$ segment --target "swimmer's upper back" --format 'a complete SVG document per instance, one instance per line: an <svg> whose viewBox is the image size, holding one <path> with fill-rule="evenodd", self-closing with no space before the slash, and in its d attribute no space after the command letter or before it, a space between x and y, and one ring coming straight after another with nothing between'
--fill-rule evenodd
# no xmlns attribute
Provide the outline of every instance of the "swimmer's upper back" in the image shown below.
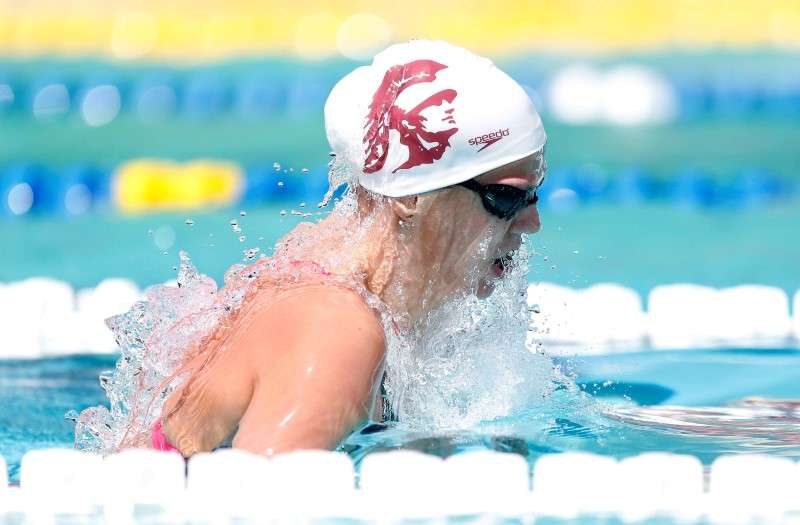
<svg viewBox="0 0 800 525"><path fill-rule="evenodd" d="M376 315L356 292L339 286L315 284L287 289L268 304L247 314L226 341L225 349L190 382L175 391L164 405L164 434L186 457L196 452L212 450L233 434L233 446L258 453L277 452L302 448L331 448L368 414L385 349L384 331Z"/></svg>

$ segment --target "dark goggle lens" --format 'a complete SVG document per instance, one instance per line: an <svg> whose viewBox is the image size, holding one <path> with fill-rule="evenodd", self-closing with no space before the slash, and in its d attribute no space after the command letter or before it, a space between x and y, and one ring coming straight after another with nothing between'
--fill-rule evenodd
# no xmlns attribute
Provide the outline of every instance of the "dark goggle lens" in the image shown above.
<svg viewBox="0 0 800 525"><path fill-rule="evenodd" d="M488 185L484 187L482 198L485 207L491 213L506 220L511 218L522 209L531 204L538 202L538 198L535 189L525 190L505 185Z"/></svg>

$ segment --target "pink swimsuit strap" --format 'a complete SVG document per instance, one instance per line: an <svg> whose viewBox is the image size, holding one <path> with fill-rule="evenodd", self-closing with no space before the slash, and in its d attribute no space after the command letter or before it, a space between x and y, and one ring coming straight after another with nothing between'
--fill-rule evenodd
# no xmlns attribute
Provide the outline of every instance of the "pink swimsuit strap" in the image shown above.
<svg viewBox="0 0 800 525"><path fill-rule="evenodd" d="M152 427L151 432L151 442L154 449L162 451L174 451L179 452L178 449L171 445L164 434L162 428L162 422L159 418Z"/></svg>
<svg viewBox="0 0 800 525"><path fill-rule="evenodd" d="M328 271L321 265L313 261L299 260L294 260L289 263L296 268L307 267L321 274L327 276L332 274Z"/></svg>

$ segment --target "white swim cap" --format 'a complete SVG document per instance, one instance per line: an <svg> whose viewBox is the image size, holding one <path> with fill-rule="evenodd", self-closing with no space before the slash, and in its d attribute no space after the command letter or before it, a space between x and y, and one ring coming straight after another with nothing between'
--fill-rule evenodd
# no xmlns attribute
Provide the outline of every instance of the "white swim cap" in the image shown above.
<svg viewBox="0 0 800 525"><path fill-rule="evenodd" d="M521 86L487 59L442 41L415 40L406 43L394 45L376 55L371 65L359 67L339 81L332 90L325 104L325 117L327 137L338 162L358 175L360 185L373 192L393 197L418 194L454 185L537 152L545 145L546 137L541 120L530 98Z"/></svg>

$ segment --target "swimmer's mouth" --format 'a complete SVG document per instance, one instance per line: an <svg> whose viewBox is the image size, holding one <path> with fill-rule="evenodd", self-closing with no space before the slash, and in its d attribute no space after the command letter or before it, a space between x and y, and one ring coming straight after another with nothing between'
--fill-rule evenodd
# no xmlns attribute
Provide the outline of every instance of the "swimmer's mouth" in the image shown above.
<svg viewBox="0 0 800 525"><path fill-rule="evenodd" d="M492 269L495 277L500 278L503 276L512 263L513 256L510 252L500 257L495 259L492 265Z"/></svg>

